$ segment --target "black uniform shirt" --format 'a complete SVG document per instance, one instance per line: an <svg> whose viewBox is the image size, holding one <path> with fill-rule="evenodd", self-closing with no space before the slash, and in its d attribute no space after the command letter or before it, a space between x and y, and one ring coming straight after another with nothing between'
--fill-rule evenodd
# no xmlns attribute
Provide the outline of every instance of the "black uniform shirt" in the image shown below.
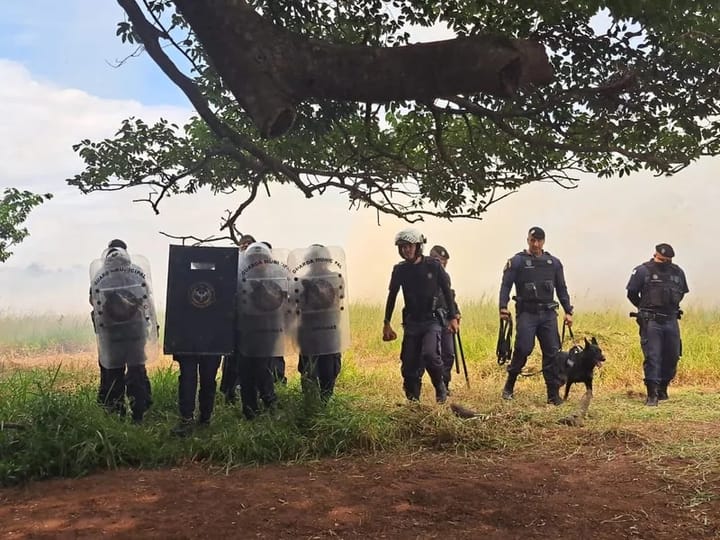
<svg viewBox="0 0 720 540"><path fill-rule="evenodd" d="M434 311L438 306L436 299L440 292L446 298L453 298L448 275L437 260L427 257L423 257L422 261L416 264L404 261L394 266L391 277L385 311L385 321L389 322L392 316L398 291L402 288L405 307L403 311L404 319L420 322L434 319ZM453 301L452 305L447 306L449 319L453 319L458 315Z"/></svg>

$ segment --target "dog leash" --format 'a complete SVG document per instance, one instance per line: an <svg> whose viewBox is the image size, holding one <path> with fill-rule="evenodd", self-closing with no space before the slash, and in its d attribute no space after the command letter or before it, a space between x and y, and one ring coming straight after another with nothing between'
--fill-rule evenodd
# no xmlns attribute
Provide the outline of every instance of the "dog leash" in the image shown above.
<svg viewBox="0 0 720 540"><path fill-rule="evenodd" d="M512 345L513 323L511 317L506 320L501 318L496 349L497 363L501 366L505 364L512 357Z"/></svg>
<svg viewBox="0 0 720 540"><path fill-rule="evenodd" d="M578 346L578 345L573 332L572 327L568 325L566 320L563 320L562 332L561 337L561 346L563 342L564 344L565 339L565 335L566 327L571 341L574 346Z"/></svg>

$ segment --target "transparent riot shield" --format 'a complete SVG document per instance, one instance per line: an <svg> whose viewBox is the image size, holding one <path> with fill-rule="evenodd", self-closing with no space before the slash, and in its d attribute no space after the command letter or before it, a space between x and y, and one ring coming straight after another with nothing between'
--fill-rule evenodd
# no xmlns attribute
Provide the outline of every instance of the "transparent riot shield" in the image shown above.
<svg viewBox="0 0 720 540"><path fill-rule="evenodd" d="M92 317L98 345L98 353L100 364L107 369L118 368L128 365L139 365L154 361L159 355L157 321L151 283L147 272L139 265L131 261L126 251L117 249L102 260L92 262L90 269L93 274L90 286L90 297L93 308ZM147 260L139 257L143 265L147 265Z"/></svg>
<svg viewBox="0 0 720 540"><path fill-rule="evenodd" d="M241 355L248 357L262 357L285 356L292 334L291 328L292 320L288 302L288 271L285 262L277 259L267 247L260 243L253 243L246 251L241 254L238 266L238 302L237 339L236 348Z"/></svg>
<svg viewBox="0 0 720 540"><path fill-rule="evenodd" d="M300 353L304 355L322 355L342 352L348 348L350 341L348 282L344 251L341 247L313 245L307 248L294 250L289 254L288 265L291 273L290 302L298 318L297 327L297 339Z"/></svg>

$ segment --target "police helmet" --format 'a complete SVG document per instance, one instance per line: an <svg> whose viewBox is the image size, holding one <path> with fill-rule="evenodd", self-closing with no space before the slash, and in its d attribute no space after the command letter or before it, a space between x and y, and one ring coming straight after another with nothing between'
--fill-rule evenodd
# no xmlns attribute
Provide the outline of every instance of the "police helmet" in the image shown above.
<svg viewBox="0 0 720 540"><path fill-rule="evenodd" d="M243 255L247 257L260 258L268 258L272 256L272 252L270 248L268 248L267 244L263 242L254 242L248 246Z"/></svg>
<svg viewBox="0 0 720 540"><path fill-rule="evenodd" d="M403 258L402 249L402 245L407 244L416 244L416 258L422 255L422 245L428 241L421 232L413 228L408 228L402 230L395 235L395 245L398 246L398 254Z"/></svg>
<svg viewBox="0 0 720 540"><path fill-rule="evenodd" d="M427 240L423 234L416 229L412 228L408 228L402 230L396 234L395 239L395 245L398 246L402 244L424 244Z"/></svg>
<svg viewBox="0 0 720 540"><path fill-rule="evenodd" d="M118 247L110 247L103 251L103 257L108 265L117 265L126 264L130 263L131 259L128 253L125 249Z"/></svg>

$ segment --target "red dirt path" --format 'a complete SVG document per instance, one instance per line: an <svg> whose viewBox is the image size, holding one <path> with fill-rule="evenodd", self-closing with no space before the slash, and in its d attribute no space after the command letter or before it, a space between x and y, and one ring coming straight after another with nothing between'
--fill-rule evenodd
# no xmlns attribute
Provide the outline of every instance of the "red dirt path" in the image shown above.
<svg viewBox="0 0 720 540"><path fill-rule="evenodd" d="M470 459L428 452L410 457L394 456L329 460L303 465L275 465L235 470L226 475L194 465L176 469L147 471L125 470L95 474L81 479L63 479L31 483L27 487L0 490L0 537L4 539L75 538L370 538L427 539L431 538L516 539L558 538L579 539L687 539L720 538L720 503L717 499L697 506L689 505L691 490L643 464L622 446L604 453L612 458L588 460L579 454L566 459L547 459L523 453L511 457L493 453L478 454ZM665 473L683 466L679 463L664 465Z"/></svg>

